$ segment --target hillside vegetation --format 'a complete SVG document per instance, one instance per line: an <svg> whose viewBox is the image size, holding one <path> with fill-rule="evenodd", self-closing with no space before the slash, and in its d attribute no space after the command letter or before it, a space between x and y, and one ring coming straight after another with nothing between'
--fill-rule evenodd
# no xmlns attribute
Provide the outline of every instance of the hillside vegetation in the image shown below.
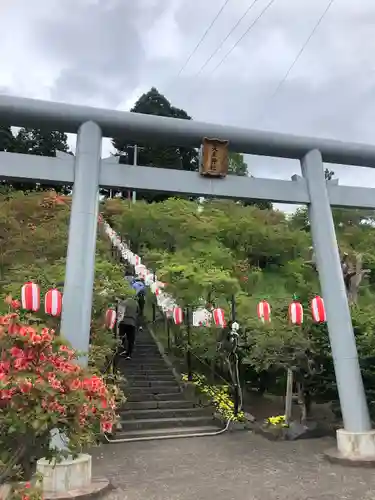
<svg viewBox="0 0 375 500"><path fill-rule="evenodd" d="M11 191L0 198L0 296L4 298L9 294L16 298L20 298L21 287L25 282L32 280L40 285L42 297L48 289L57 285L62 292L65 270L68 228L70 212L70 198L64 198L65 202L58 201L54 191L38 192ZM92 361L99 370L103 365L112 347L113 341L104 328L104 313L109 304L113 303L116 296L131 294L129 286L122 278L120 266L110 259L110 246L108 240L99 233L97 241L93 310L93 323L92 327L93 345L91 356ZM58 320L44 315L42 303L41 310L37 315L47 326L58 327ZM7 305L0 299L0 314L7 312Z"/></svg>
<svg viewBox="0 0 375 500"><path fill-rule="evenodd" d="M133 204L115 199L106 201L103 211L108 220L121 235L130 241L131 248L142 256L145 263L167 283L167 290L175 296L181 306L196 306L205 301L224 308L229 319L231 295L236 295L237 317L241 326L242 344L241 353L242 363L247 369L242 371L243 381L264 391L265 379L269 390L277 390L278 385L284 385L285 369L290 367L295 369L309 396L317 401L338 401L326 325L313 324L310 315L310 300L320 292L317 274L309 263L311 240L306 209L300 209L289 220L283 212L243 205L229 201L207 201L201 214L197 210L197 203L179 199L170 199L162 203L149 204L142 202ZM375 320L374 307L375 289L373 272L361 285L358 304L352 308L353 323L368 397L371 409L374 403L373 397L375 340L374 329ZM375 271L374 228L368 223L372 214L337 209L334 214L340 250L348 253L352 261L358 251L363 255L364 266ZM217 330L205 328L193 331L193 351L207 360L216 358ZM289 325L287 317L288 306L295 293L304 306L305 320L302 327ZM263 298L272 306L272 323L264 325L257 318L256 305ZM177 327L182 337L184 327Z"/></svg>
<svg viewBox="0 0 375 500"><path fill-rule="evenodd" d="M219 200L206 201L202 212L197 211L197 202L167 197L165 193L137 192L137 203L131 204L123 200L131 193L101 189L102 197L117 197L103 202L102 210L109 221L122 236L130 240L132 250L139 253L149 267L155 270L181 305L194 307L207 301L224 308L228 320L232 295L236 298L237 319L241 325L242 380L260 391L284 391L286 368L293 368L309 397L319 401L338 401L326 325L312 325L309 310L311 297L320 293L318 277L311 263L311 240L306 209L299 209L289 220L283 212L273 210L269 202L255 203L248 200L244 203ZM18 296L23 283L31 278L42 286L42 292L64 279L69 213L69 197L64 198L67 203L58 203L53 193L41 190L49 187L33 183L3 181L0 185L0 293ZM357 303L352 306L352 316L360 360L370 408L375 405L373 390L375 380L374 367L375 240L374 213L354 210L334 210L334 219L341 253L347 252L350 262L355 263L357 254L362 254L363 266L371 271L361 283ZM116 296L132 293L123 279L120 267L111 259L108 240L98 235L93 309L94 355L103 361L111 346L102 328L104 311ZM36 129L22 129L16 133L8 127L0 127L0 151L55 156L57 150L69 152L66 134ZM197 149L144 143L138 145L138 165L193 171L198 169ZM131 112L191 119L189 113L172 105L167 98L153 88L138 99ZM217 329L193 329L192 338L194 353L215 364L217 356ZM134 161L135 144L127 142L126 136L113 138L112 144L124 170ZM287 309L294 295L304 304L305 320L302 328L288 325ZM233 175L251 175L241 152L230 152L229 173ZM263 299L268 300L272 308L272 324L262 325L255 314L257 303ZM186 337L184 327L179 326L174 332L185 349ZM71 186L62 186L57 189L63 194L70 193ZM335 174L327 168L326 176L329 180ZM56 324L55 320L44 318L47 324Z"/></svg>

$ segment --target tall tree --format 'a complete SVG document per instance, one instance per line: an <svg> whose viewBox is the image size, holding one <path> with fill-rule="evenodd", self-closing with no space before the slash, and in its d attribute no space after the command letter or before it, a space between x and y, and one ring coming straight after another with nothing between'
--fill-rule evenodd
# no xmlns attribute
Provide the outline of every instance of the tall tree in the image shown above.
<svg viewBox="0 0 375 500"><path fill-rule="evenodd" d="M137 157L137 164L144 166L152 166L158 168L166 168L190 171L196 171L198 168L198 153L196 149L192 148L181 147L177 145L173 146L164 146L156 144L144 143L137 143L138 148ZM191 118L184 110L174 107L154 86L150 91L142 95L135 104L131 111L135 113L148 114L181 119L191 120ZM120 163L129 164L134 164L134 142L129 142L125 135L122 137L117 137L113 138L112 143L116 151L116 155L120 155ZM137 198L142 198L148 201L161 201L169 197L168 196L155 193L147 193L137 192ZM104 195L108 194L103 190Z"/></svg>
<svg viewBox="0 0 375 500"><path fill-rule="evenodd" d="M45 131L38 129L22 128L15 138L15 148L19 154L20 153L54 157L56 156L56 151L69 152L69 147L67 143L67 135L64 133L56 131Z"/></svg>
<svg viewBox="0 0 375 500"><path fill-rule="evenodd" d="M11 151L14 144L14 137L11 130L11 127L1 126L0 127L0 151Z"/></svg>
<svg viewBox="0 0 375 500"><path fill-rule="evenodd" d="M248 170L248 166L244 159L244 155L240 153L232 152L229 153L229 158L228 173L234 175L242 176L246 176L249 175Z"/></svg>
<svg viewBox="0 0 375 500"><path fill-rule="evenodd" d="M67 140L67 135L61 132L55 131L46 131L41 129L21 128L15 136L9 127L2 127L0 130L0 151L5 151L42 156L56 157L56 151L69 152ZM24 191L33 190L44 190L54 188L57 192L64 193L70 192L70 186L58 186L42 185L34 183L16 182L6 183L15 189Z"/></svg>

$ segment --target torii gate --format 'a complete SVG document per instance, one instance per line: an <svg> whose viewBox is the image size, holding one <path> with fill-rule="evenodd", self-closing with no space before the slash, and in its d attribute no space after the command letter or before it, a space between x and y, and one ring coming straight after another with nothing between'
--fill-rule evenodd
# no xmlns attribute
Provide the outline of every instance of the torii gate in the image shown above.
<svg viewBox="0 0 375 500"><path fill-rule="evenodd" d="M154 191L212 197L259 200L308 205L311 229L323 297L325 302L329 334L344 425L337 433L338 445L338 456L350 459L375 460L375 434L372 430L361 375L332 216L331 206L375 209L375 189L341 186L335 181L325 181L323 162L363 166L375 168L375 146L244 129L177 119L6 96L0 97L0 124L15 126L44 127L49 129L78 134L76 156L59 155L55 158L0 152L0 178L11 180L31 180L42 183L74 184L69 233L61 330L74 347L82 351L88 351L91 310L98 208L98 187ZM290 181L257 178L229 176L224 179L207 179L197 173L148 167L119 165L116 158L101 160L101 137L112 137L121 134L138 143L148 141L194 147L200 147L203 137L215 137L229 141L230 149L251 154L296 159L301 162L302 176L294 175Z"/></svg>

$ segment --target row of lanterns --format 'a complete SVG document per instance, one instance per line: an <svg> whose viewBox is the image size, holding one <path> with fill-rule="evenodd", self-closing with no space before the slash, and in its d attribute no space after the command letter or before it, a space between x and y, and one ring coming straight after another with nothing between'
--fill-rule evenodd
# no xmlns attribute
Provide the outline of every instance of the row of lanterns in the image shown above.
<svg viewBox="0 0 375 500"><path fill-rule="evenodd" d="M21 289L21 305L23 310L31 312L35 312L39 311L41 304L41 294L39 285L32 282L26 282ZM44 308L46 314L55 317L59 317L62 311L63 295L58 289L54 288L47 291L44 297Z"/></svg>
<svg viewBox="0 0 375 500"><path fill-rule="evenodd" d="M129 248L124 244L113 229L101 218L101 222L104 224L105 230L112 242L121 252L122 257L133 265L136 273L139 277L143 278L146 284L156 296L158 304L166 315L167 317L172 318L175 324L180 326L184 321L184 313L182 308L177 305L171 296L162 291L164 284L158 281L154 275L141 262L141 258L137 255L131 252ZM217 326L221 327L226 326L226 321L224 315L224 311L220 308L216 308L210 311L204 308L197 308L193 313L192 322L193 326L209 326L213 323ZM311 302L311 310L312 318L315 323L321 323L326 322L326 314L323 299L319 296L315 296ZM304 313L302 304L295 299L290 304L288 308L288 317L291 324L298 325L303 325ZM263 322L271 322L271 309L270 305L267 301L263 300L257 304L257 314L259 319ZM110 308L106 314L106 325L110 328L114 327L116 319L116 312Z"/></svg>
<svg viewBox="0 0 375 500"><path fill-rule="evenodd" d="M312 318L315 323L321 323L326 322L326 315L324 302L321 296L317 296L312 299L311 304L311 310ZM300 325L303 323L304 315L303 307L301 303L294 299L290 304L288 310L288 314L289 320L291 324ZM264 300L259 302L257 306L257 314L259 319L263 322L271 322L271 309L270 304Z"/></svg>
<svg viewBox="0 0 375 500"><path fill-rule="evenodd" d="M104 226L105 231L114 246L118 248L121 253L121 256L133 266L136 275L144 280L145 284L150 287L151 292L155 294L158 305L166 315L167 317L172 319L176 325L182 324L184 320L184 313L182 308L178 306L172 296L163 291L165 284L156 279L158 278L142 264L140 256L135 254L124 244L116 233L104 219L100 216L99 220ZM226 323L223 310L219 308L214 309L211 311L201 307L193 311L192 316L192 325L197 327L202 326L209 326L212 322L217 326L224 327ZM116 312L113 308L106 310L105 323L108 328L113 329L116 321Z"/></svg>

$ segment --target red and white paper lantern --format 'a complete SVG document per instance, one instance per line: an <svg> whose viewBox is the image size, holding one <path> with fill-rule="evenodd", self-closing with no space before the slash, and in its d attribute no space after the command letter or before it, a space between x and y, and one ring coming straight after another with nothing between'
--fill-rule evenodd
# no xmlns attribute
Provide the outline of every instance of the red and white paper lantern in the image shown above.
<svg viewBox="0 0 375 500"><path fill-rule="evenodd" d="M323 297L317 296L312 299L311 306L312 315L314 322L319 323L321 323L326 321L326 315L324 303L324 302L322 298Z"/></svg>
<svg viewBox="0 0 375 500"><path fill-rule="evenodd" d="M159 284L156 282L152 282L150 286L150 288L151 292L155 294L157 296L159 296L161 292L160 287L159 289Z"/></svg>
<svg viewBox="0 0 375 500"><path fill-rule="evenodd" d="M271 308L268 302L264 300L263 300L257 304L257 314L259 319L263 322L270 322L271 320Z"/></svg>
<svg viewBox="0 0 375 500"><path fill-rule="evenodd" d="M61 315L62 307L62 294L59 290L54 288L49 290L45 295L45 313L54 317L57 317Z"/></svg>
<svg viewBox="0 0 375 500"><path fill-rule="evenodd" d="M289 306L289 319L292 324L301 325L303 322L303 309L302 304L296 301L293 301Z"/></svg>
<svg viewBox="0 0 375 500"><path fill-rule="evenodd" d="M178 307L175 307L173 310L173 319L175 324L178 325L182 323L183 321L183 313L182 308Z"/></svg>
<svg viewBox="0 0 375 500"><path fill-rule="evenodd" d="M28 311L37 312L40 308L40 287L36 284L32 282L27 282L22 286L21 293L21 298L22 308Z"/></svg>
<svg viewBox="0 0 375 500"><path fill-rule="evenodd" d="M113 330L114 327L116 322L116 311L113 309L109 309L106 311L105 320L105 326L109 329Z"/></svg>
<svg viewBox="0 0 375 500"><path fill-rule="evenodd" d="M226 324L224 313L223 309L219 308L215 308L213 311L213 316L214 322L216 326L224 327Z"/></svg>
<svg viewBox="0 0 375 500"><path fill-rule="evenodd" d="M142 278L144 278L147 272L147 270L146 266L142 264L138 264L137 266L136 264L134 269L136 274Z"/></svg>
<svg viewBox="0 0 375 500"><path fill-rule="evenodd" d="M134 258L134 265L137 266L141 264L141 258L137 255L135 253Z"/></svg>

